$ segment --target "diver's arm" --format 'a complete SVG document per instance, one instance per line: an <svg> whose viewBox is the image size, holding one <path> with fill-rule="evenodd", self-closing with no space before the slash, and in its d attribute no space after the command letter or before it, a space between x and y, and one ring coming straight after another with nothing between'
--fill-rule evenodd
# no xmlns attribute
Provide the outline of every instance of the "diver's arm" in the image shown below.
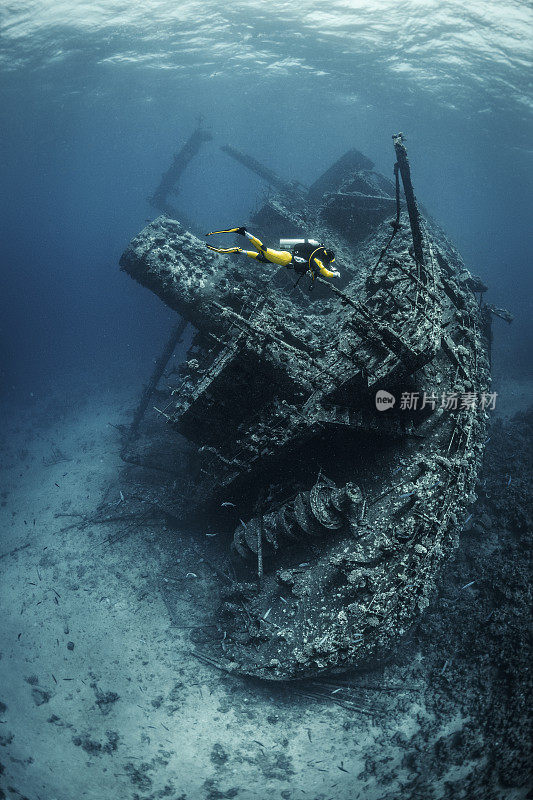
<svg viewBox="0 0 533 800"><path fill-rule="evenodd" d="M313 260L316 265L317 265L320 272L323 276L328 278L335 277L340 277L340 273L336 270L332 271L328 270L323 264L321 260L315 257Z"/></svg>

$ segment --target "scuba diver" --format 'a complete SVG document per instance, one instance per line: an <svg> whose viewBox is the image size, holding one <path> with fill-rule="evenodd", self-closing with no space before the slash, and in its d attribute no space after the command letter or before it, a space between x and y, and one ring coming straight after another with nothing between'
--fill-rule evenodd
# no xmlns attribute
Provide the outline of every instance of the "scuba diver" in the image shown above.
<svg viewBox="0 0 533 800"><path fill-rule="evenodd" d="M340 273L335 269L331 270L327 268L335 259L334 252L313 240L281 240L293 244L292 250L275 250L264 246L262 242L243 227L235 228L207 233L206 236L223 233L236 233L248 239L256 249L251 251L239 247L225 248L217 248L206 244L209 249L219 253L242 253L261 262L268 262L294 269L299 274L300 278L308 272L313 281L318 273L328 278L335 277L340 277Z"/></svg>

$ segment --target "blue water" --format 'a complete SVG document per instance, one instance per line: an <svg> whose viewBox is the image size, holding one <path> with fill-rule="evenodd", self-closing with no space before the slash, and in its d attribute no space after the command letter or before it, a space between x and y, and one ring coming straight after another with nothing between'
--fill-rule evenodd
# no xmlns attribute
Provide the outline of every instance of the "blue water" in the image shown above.
<svg viewBox="0 0 533 800"><path fill-rule="evenodd" d="M529 3L518 0L476 0L467 4L453 0L361 0L325 2L240 2L225 10L221 3L150 0L142 4L104 0L100 4L21 0L3 5L0 64L1 152L0 168L2 257L0 283L1 393L24 394L82 374L97 386L148 372L173 317L159 301L118 271L118 258L127 243L154 214L146 200L201 114L214 137L185 175L178 205L207 230L242 223L265 192L264 184L220 152L219 145L229 143L257 157L284 176L308 183L353 145L373 159L380 170L390 175L394 161L391 135L401 129L406 135L417 196L459 247L469 267L490 285L489 301L509 308L516 317L512 327L495 321L495 370L502 376L521 377L531 372L531 230L532 208L531 89L532 15Z"/></svg>

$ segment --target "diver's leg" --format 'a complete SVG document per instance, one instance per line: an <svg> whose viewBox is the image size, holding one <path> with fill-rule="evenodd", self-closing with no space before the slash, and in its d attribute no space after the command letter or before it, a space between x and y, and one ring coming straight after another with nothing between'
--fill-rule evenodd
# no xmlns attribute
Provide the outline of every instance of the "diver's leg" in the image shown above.
<svg viewBox="0 0 533 800"><path fill-rule="evenodd" d="M237 247L229 248L219 248L208 245L206 245L207 248L215 252L220 253L226 254L237 253L246 252L241 248Z"/></svg>
<svg viewBox="0 0 533 800"><path fill-rule="evenodd" d="M253 245L260 252L264 251L264 247L262 242L256 237L248 231L244 230L244 235Z"/></svg>
<svg viewBox="0 0 533 800"><path fill-rule="evenodd" d="M205 235L208 236L220 233L237 233L246 237L252 244L258 252L248 251L244 251L240 248L232 248L226 249L216 248L206 245L211 249L217 252L229 253L240 252L245 252L249 257L256 258L261 255L264 260L283 266L290 266L293 258L292 254L287 251L280 251L265 247L261 241L243 227L235 228L211 232Z"/></svg>
<svg viewBox="0 0 533 800"><path fill-rule="evenodd" d="M210 232L204 235L208 236L216 234L227 233L236 233L245 236L256 248L259 252L263 252L265 248L260 240L252 234L247 231L243 226L239 228L234 228Z"/></svg>
<svg viewBox="0 0 533 800"><path fill-rule="evenodd" d="M245 235L245 228L243 227L239 227L237 228L233 228L210 232L204 235L207 236L223 233L236 233L241 235Z"/></svg>
<svg viewBox="0 0 533 800"><path fill-rule="evenodd" d="M245 231L244 235L254 246L265 259L269 262L284 266L288 266L292 260L292 254L287 251L281 251L266 247L263 244L257 237L247 231Z"/></svg>
<svg viewBox="0 0 533 800"><path fill-rule="evenodd" d="M266 258L269 262L282 266L288 267L292 266L293 256L289 251L282 251L276 250L269 248L265 248L262 253Z"/></svg>
<svg viewBox="0 0 533 800"><path fill-rule="evenodd" d="M243 249L238 247L228 248L218 248L208 245L206 245L207 248L215 252L225 254L242 253L251 258L256 259L260 256L260 253L256 251L247 251Z"/></svg>

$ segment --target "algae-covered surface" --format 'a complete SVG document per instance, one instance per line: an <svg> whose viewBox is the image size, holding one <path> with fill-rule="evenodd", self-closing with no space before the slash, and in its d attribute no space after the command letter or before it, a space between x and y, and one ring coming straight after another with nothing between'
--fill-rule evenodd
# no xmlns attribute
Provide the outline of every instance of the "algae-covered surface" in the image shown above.
<svg viewBox="0 0 533 800"><path fill-rule="evenodd" d="M131 516L133 486L120 484L119 437L114 426L126 422L133 391L96 397L81 389L69 399L33 399L27 408L3 408L8 423L2 443L0 598L0 797L35 800L112 800L255 798L369 799L416 798L526 798L528 790L528 707L530 687L528 625L530 603L527 487L530 479L531 412L492 422L475 506L429 607L386 659L357 672L306 683L274 684L248 681L203 664L195 655L216 631L208 626L216 564L198 533L173 529L165 515L152 508ZM107 524L97 512L102 501L116 510Z"/></svg>

